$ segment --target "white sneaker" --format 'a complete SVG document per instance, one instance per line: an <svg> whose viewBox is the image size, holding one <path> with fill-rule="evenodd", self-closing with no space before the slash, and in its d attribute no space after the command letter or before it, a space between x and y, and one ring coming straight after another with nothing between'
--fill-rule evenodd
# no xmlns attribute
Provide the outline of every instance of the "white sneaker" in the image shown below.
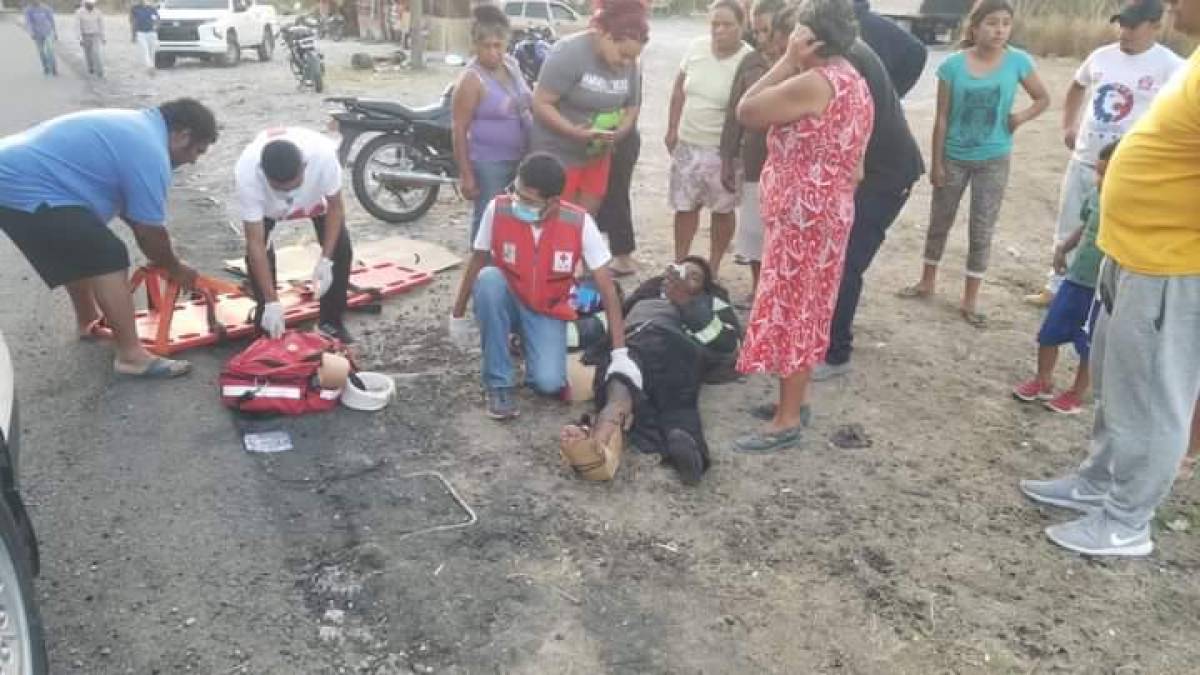
<svg viewBox="0 0 1200 675"><path fill-rule="evenodd" d="M1145 556L1150 554L1154 548L1149 525L1144 523L1140 528L1131 528L1109 517L1105 511L1099 510L1078 520L1048 527L1045 531L1048 538L1057 545L1080 554L1095 556Z"/></svg>
<svg viewBox="0 0 1200 675"><path fill-rule="evenodd" d="M1020 489L1029 498L1037 502L1063 508L1071 509L1083 513L1091 513L1102 508L1106 494L1090 492L1084 489L1083 483L1076 474L1062 478L1047 480L1020 480Z"/></svg>

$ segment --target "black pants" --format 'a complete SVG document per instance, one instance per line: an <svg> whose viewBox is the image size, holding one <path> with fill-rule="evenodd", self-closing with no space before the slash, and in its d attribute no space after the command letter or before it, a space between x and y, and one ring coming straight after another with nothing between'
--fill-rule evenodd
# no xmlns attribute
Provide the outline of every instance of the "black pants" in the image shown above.
<svg viewBox="0 0 1200 675"><path fill-rule="evenodd" d="M347 229L343 224L333 256L333 284L320 300L320 309L319 322L324 323L332 323L341 327L346 309L350 270L352 265L352 249ZM254 274L249 274L251 285L257 304L254 320L258 326L265 302L263 292L258 286ZM325 216L317 216L312 221L319 241L323 246L325 239ZM276 284L276 258L273 246L268 248L267 254L271 282ZM269 239L270 235L276 224L274 220L264 219L265 236ZM250 261L247 257L247 270L250 271Z"/></svg>
<svg viewBox="0 0 1200 675"><path fill-rule="evenodd" d="M839 365L848 361L851 355L853 338L852 328L862 291L863 276L885 239L887 230L897 217L909 198L911 187L900 191L879 188L865 182L857 190L855 196L855 218L849 238L838 299L831 327L830 343L825 360L832 365Z"/></svg>
<svg viewBox="0 0 1200 675"><path fill-rule="evenodd" d="M668 431L674 429L683 430L695 439L702 455L704 470L711 465L699 409L699 395L703 380L703 362L700 348L691 338L671 330L651 325L643 330L632 332L627 338L629 353L641 371L643 382L642 392L630 389L634 399L634 424L631 441L643 452L664 453ZM594 389L597 408L602 409L606 403L608 350L592 350L589 355L599 353L603 361L598 363Z"/></svg>
<svg viewBox="0 0 1200 675"><path fill-rule="evenodd" d="M634 235L630 195L633 172L640 154L641 142L640 135L636 128L614 146L605 198L597 212L597 224L600 230L608 234L610 249L613 255L628 255L636 249Z"/></svg>

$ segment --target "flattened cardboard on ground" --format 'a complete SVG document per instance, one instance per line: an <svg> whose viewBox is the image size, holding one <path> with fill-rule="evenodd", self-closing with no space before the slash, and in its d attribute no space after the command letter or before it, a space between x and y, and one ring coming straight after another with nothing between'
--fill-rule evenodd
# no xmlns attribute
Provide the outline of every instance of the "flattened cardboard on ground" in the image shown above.
<svg viewBox="0 0 1200 675"><path fill-rule="evenodd" d="M582 360L583 352L568 353L567 360L567 367L569 399L571 403L577 403L591 401L594 397L593 382L595 374L595 367L583 364Z"/></svg>
<svg viewBox="0 0 1200 675"><path fill-rule="evenodd" d="M355 259L368 264L378 262L392 262L398 265L434 274L456 266L462 261L459 257L444 247L434 243L396 236L372 241L354 242ZM314 244L282 247L276 250L277 280L282 283L307 280L311 276L320 248ZM247 275L244 258L224 260L224 267L227 271L243 277Z"/></svg>

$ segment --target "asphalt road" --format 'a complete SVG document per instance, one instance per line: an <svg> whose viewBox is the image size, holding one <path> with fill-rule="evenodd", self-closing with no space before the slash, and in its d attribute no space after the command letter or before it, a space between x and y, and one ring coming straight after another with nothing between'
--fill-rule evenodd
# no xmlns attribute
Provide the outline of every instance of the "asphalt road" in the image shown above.
<svg viewBox="0 0 1200 675"><path fill-rule="evenodd" d="M335 668L315 640L316 620L297 581L303 564L278 509L280 490L240 448L238 432L216 400L214 382L224 353L200 353L195 374L186 382L148 383L118 380L112 373L108 347L76 341L67 294L47 289L9 240L0 237L0 324L14 353L24 429L23 485L41 541L43 570L38 586L47 629L53 673L194 672L329 672ZM96 104L97 99L79 75L79 55L67 53L61 78L43 79L32 44L9 17L0 17L0 88L7 93L0 109L0 136L15 132L48 117ZM79 49L64 38L60 54Z"/></svg>
<svg viewBox="0 0 1200 675"><path fill-rule="evenodd" d="M630 457L626 473L640 477L600 491L568 481L558 468L553 437L567 410L526 400L524 422L500 430L479 415L477 365L446 349L439 332L456 275L446 275L426 289L389 303L381 317L351 318L374 367L397 375L399 403L373 417L345 411L275 423L291 432L296 450L277 457L251 456L241 449L240 430L216 396L216 377L231 348L190 351L196 371L184 381L148 384L114 377L107 347L77 341L66 293L47 290L11 243L0 236L0 326L15 354L24 425L23 483L42 544L43 572L39 587L54 673L567 672L680 672L688 664L732 672L760 670L752 648L709 638L733 625L716 595L696 594L656 543L689 536L677 527L713 510L712 499L684 491L652 461ZM150 81L139 73L95 91L80 78L78 46L63 36L63 77L43 79L31 41L0 14L0 136L55 115L100 104L139 105L186 93L210 102L222 117L222 141L195 167L180 171L169 215L181 254L208 271L239 250L221 209L210 205L226 195L229 167L242 144L270 123L318 124L324 117L317 97L297 92L283 64L248 61L232 72L190 63ZM657 84L646 88L645 142L661 143L671 73L699 22L656 22L656 41L644 59ZM411 103L431 101L451 71L435 69L423 76L361 81L358 86ZM453 245L461 240L466 206L450 197L408 234ZM461 512L432 478L409 474L430 469L442 471L480 514L472 528L420 535L428 527L461 522ZM114 77L136 70L132 47L110 40ZM765 482L749 479L722 508L746 506ZM665 154L645 152L638 170L648 177L665 173ZM353 213L356 238L396 233ZM331 59L341 87L350 88L355 74L336 68L346 54ZM909 103L924 106L932 91L925 82ZM697 542L722 541L701 523Z"/></svg>

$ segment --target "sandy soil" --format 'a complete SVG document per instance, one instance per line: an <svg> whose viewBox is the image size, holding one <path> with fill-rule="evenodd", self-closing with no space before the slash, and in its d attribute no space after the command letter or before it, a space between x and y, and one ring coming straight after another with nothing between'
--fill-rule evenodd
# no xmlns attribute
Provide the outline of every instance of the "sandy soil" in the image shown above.
<svg viewBox="0 0 1200 675"><path fill-rule="evenodd" d="M1064 554L1045 541L1041 529L1070 515L1031 506L1016 492L1017 479L1055 474L1083 458L1090 418L1064 418L1013 402L1007 390L1031 372L1039 313L1019 300L1040 284L1048 264L1059 178L1068 158L1057 133L1058 106L1074 63L1043 59L1039 69L1056 96L1056 107L1019 134L1011 184L981 302L992 319L986 331L968 327L956 313L966 236L962 221L951 238L940 295L929 304L897 301L892 292L917 278L929 202L928 184L920 184L867 277L852 375L814 388L815 422L803 448L767 458L734 455L730 441L752 424L746 409L773 396L770 380L752 379L705 390L703 409L716 463L700 487L687 489L653 457L631 456L612 484L580 483L559 466L555 439L559 425L584 409L523 397L521 422L500 427L482 416L477 362L450 349L442 328L458 275L445 273L431 287L390 303L382 316L354 317L366 366L397 375L398 403L372 419L341 412L288 424L301 443L290 457L243 461L275 533L288 547L302 624L287 629L306 657L278 655L275 625L265 625L240 657L219 646L228 635L193 633L187 654L130 661L128 672L193 670L197 672L846 673L1188 673L1200 662L1199 544L1194 534L1158 528L1156 555L1143 561L1095 561ZM132 46L114 43L109 47L111 80L95 89L109 104L140 105L183 94L199 97L219 111L223 138L198 165L180 172L172 210L177 243L185 256L209 271L241 251L237 234L229 228L232 161L255 132L274 123L324 125L321 97L296 90L283 63L248 60L232 71L188 64L149 79L134 68ZM656 19L648 52L643 154L635 183L640 260L649 274L669 260L670 224L665 198L667 157L661 142L669 84L687 38L704 30L698 22ZM457 71L447 67L363 75L346 68L355 44L327 45L332 93L364 93L414 103L429 102ZM374 223L354 204L352 224L359 240L402 233L462 248L469 209L445 195L432 213L410 227ZM47 607L51 625L72 627L51 637L63 664L107 638L75 613L101 620L96 608L64 599ZM444 473L480 516L469 528L404 537L424 525L457 522L462 516L443 493L401 477L424 468ZM1163 513L1200 529L1200 493L1195 483L1179 486ZM927 146L932 106L930 68L908 105L914 129ZM838 450L826 440L836 428L860 423L874 444L863 450ZM735 295L749 290L746 268L729 266L724 274ZM252 597L224 610L229 621L253 611ZM103 660L88 659L76 672L109 671ZM138 640L153 643L162 626L149 622ZM1059 380L1066 383L1074 357L1066 353ZM186 385L206 392L209 376Z"/></svg>

